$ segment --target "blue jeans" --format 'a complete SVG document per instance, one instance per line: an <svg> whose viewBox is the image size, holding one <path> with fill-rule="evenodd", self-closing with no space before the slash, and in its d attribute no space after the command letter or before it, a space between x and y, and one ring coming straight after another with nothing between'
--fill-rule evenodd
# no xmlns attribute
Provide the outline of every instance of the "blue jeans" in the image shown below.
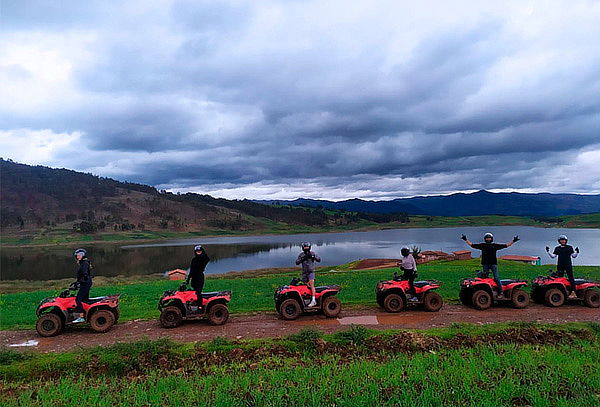
<svg viewBox="0 0 600 407"><path fill-rule="evenodd" d="M497 290L498 293L503 293L502 286L499 276L497 264L484 264L483 267L483 272L487 272L491 271L493 273L493 277L498 287Z"/></svg>

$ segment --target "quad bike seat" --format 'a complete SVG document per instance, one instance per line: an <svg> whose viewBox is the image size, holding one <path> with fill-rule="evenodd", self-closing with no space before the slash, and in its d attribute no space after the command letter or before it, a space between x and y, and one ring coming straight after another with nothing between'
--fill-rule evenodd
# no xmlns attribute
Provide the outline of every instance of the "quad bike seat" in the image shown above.
<svg viewBox="0 0 600 407"><path fill-rule="evenodd" d="M108 298L105 296L101 296L103 297L96 297L90 298L84 301L83 302L87 304L92 304L106 300Z"/></svg>
<svg viewBox="0 0 600 407"><path fill-rule="evenodd" d="M203 292L202 294L202 298L207 299L217 296L227 295L226 294L228 293L221 291L219 292Z"/></svg>
<svg viewBox="0 0 600 407"><path fill-rule="evenodd" d="M519 282L518 280L510 279L503 279L499 281L503 284L501 285L508 285L512 283Z"/></svg>
<svg viewBox="0 0 600 407"><path fill-rule="evenodd" d="M582 284L590 282L590 281L585 279L579 278L575 278L577 279L574 279L576 285Z"/></svg>
<svg viewBox="0 0 600 407"><path fill-rule="evenodd" d="M429 281L424 280L422 281L416 281L413 283L415 287L423 287L432 283Z"/></svg>
<svg viewBox="0 0 600 407"><path fill-rule="evenodd" d="M317 286L316 288L315 286L315 290L318 294L319 293L332 288L333 287L327 286Z"/></svg>

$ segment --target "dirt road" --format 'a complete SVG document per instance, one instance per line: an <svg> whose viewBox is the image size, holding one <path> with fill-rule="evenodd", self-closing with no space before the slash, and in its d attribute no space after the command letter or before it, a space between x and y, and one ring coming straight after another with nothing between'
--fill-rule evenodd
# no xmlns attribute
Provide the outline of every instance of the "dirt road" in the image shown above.
<svg viewBox="0 0 600 407"><path fill-rule="evenodd" d="M339 319L328 319L321 315L311 315L301 316L297 321L285 321L277 317L275 313L261 313L254 315L232 316L224 326L211 326L205 321L188 322L175 329L162 329L157 320L149 321L128 321L117 325L106 334L95 334L85 327L67 328L64 333L56 337L46 338L40 337L34 330L0 331L0 346L20 345L11 349L35 349L43 352L71 350L81 347L87 347L139 340L145 338L154 339L165 337L178 341L205 341L220 337L236 339L285 336L298 331L304 327L310 325L318 327L325 332L333 332L346 329L352 324L359 324L374 329L394 329L443 327L455 323L466 323L483 324L514 321L527 321L549 323L559 323L581 321L600 322L600 310L574 305L567 305L560 308L550 308L536 304L521 310L505 307L497 307L484 311L479 311L459 305L445 305L438 313L431 313L420 310L408 311L397 314L386 313L374 307L343 311Z"/></svg>

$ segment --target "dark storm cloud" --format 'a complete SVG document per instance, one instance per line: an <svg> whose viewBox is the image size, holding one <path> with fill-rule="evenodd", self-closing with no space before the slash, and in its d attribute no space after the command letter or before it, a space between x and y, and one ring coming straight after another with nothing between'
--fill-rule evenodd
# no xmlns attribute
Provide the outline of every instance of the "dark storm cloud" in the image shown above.
<svg viewBox="0 0 600 407"><path fill-rule="evenodd" d="M437 20L429 18L430 9L414 10L415 25L399 4L389 3L389 14L366 7L359 18L349 18L339 8L312 3L163 1L150 8L143 3L77 3L63 14L45 2L25 4L12 3L3 11L12 21L2 29L9 33L43 30L76 37L89 30L85 63L73 63L71 69L73 88L83 96L76 103L35 113L0 109L3 130L27 128L81 133L80 141L90 152L90 159L80 167L138 182L181 188L209 187L218 184L233 188L256 184L295 185L296 195L303 195L302 183L310 182L327 190L352 189L360 178L361 190L373 197L420 193L432 193L475 188L553 189L551 180L544 178L547 166L587 163L598 150L600 121L600 52L583 28L594 18L570 14L561 19L539 10L531 18L519 3L487 10L456 9L457 17L449 20L440 9ZM7 75L24 77L29 73L15 64ZM532 26L522 30L516 21L520 18Z"/></svg>

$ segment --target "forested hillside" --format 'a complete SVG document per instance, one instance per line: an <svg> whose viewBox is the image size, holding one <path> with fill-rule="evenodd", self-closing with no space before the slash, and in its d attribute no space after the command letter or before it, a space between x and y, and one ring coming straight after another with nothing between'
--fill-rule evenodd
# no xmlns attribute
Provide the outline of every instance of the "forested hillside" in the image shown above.
<svg viewBox="0 0 600 407"><path fill-rule="evenodd" d="M57 228L78 233L112 232L142 230L199 231L207 229L231 231L256 230L271 227L273 222L290 225L315 226L332 226L347 225L367 221L374 222L409 221L404 213L372 214L310 208L301 208L289 205L281 206L266 205L247 200L230 200L192 193L176 194L157 190L151 186L122 182L65 169L53 169L41 166L31 166L0 159L1 225L3 232L28 231Z"/></svg>

